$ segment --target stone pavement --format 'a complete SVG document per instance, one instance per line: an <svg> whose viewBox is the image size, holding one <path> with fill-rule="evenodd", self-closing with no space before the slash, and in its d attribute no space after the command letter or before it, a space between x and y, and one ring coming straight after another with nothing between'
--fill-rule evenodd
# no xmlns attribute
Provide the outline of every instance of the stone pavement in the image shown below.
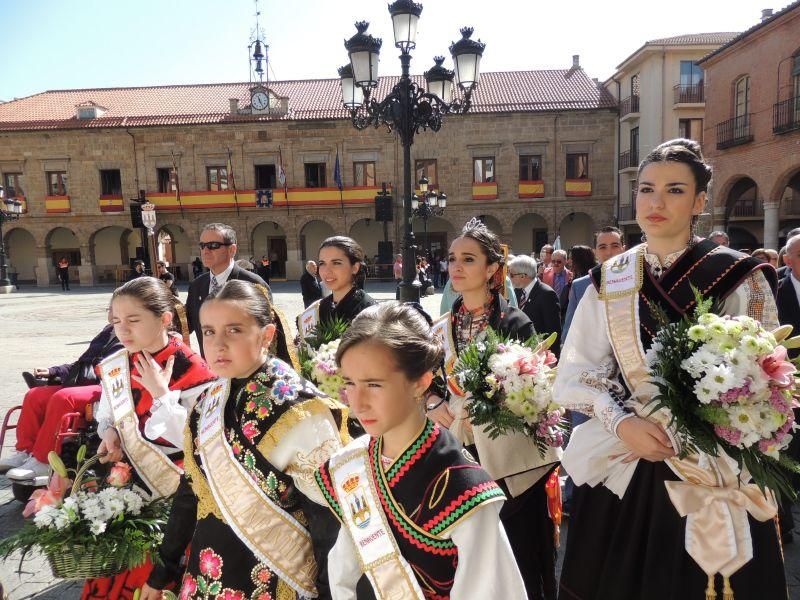
<svg viewBox="0 0 800 600"><path fill-rule="evenodd" d="M112 291L111 287L75 288L68 294L52 288L25 290L0 297L0 379L4 384L0 390L0 421L8 409L20 402L27 388L19 373L25 370L73 361L82 353L92 338L105 325L106 309ZM81 584L54 579L46 562L41 555L29 555L22 563L16 555L0 563L0 580L10 600L21 600L29 598L71 600L80 598ZM0 538L5 537L20 527L22 522L22 505L14 500L8 480L0 475ZM283 309L289 319L293 319L303 308L297 282L277 283L272 286L276 304ZM786 565L792 600L800 600L800 530L796 534L798 541L786 547ZM378 300L394 299L394 284L370 284L367 291ZM439 315L440 294L423 298L422 305L435 318ZM800 510L795 506L795 520L800 524ZM186 284L182 284L181 297L185 299ZM561 536L563 551L567 527ZM13 444L13 433L5 444Z"/></svg>

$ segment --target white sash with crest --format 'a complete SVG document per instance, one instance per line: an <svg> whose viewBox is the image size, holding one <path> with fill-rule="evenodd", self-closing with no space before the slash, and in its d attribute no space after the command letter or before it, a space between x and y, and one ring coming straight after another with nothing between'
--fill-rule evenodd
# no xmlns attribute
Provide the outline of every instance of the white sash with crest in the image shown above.
<svg viewBox="0 0 800 600"><path fill-rule="evenodd" d="M302 312L297 318L297 327L300 338L303 339L308 335L319 322L319 309L321 300L317 300Z"/></svg>
<svg viewBox="0 0 800 600"><path fill-rule="evenodd" d="M153 498L170 496L177 490L180 479L181 469L171 461L159 447L145 438L139 428L139 421L135 408L130 382L130 372L128 351L123 349L102 361L99 366L101 374L101 382L110 406L113 420L125 454L141 478L150 490Z"/></svg>
<svg viewBox="0 0 800 600"><path fill-rule="evenodd" d="M264 563L299 594L305 597L318 597L315 585L317 571L311 538L305 527L268 497L234 456L233 451L225 437L224 412L230 388L230 380L223 379L209 389L199 409L201 413L198 425L197 445L209 486L217 504L226 522L260 562Z"/></svg>
<svg viewBox="0 0 800 600"><path fill-rule="evenodd" d="M329 468L333 485L340 503L344 524L354 544L362 571L368 576L378 600L423 600L425 597L411 567L401 554L382 508L369 463L370 459L368 450L370 437L366 435L357 439L330 459Z"/></svg>
<svg viewBox="0 0 800 600"><path fill-rule="evenodd" d="M451 323L451 313L447 312L434 322L431 329L433 334L441 341L445 354L445 371L448 376L451 373L457 359L457 353L455 344L453 339Z"/></svg>

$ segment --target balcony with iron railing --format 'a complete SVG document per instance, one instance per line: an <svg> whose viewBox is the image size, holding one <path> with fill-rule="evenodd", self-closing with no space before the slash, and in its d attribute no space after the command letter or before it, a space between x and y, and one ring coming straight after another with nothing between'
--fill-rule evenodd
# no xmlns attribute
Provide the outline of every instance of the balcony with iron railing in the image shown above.
<svg viewBox="0 0 800 600"><path fill-rule="evenodd" d="M764 214L763 206L761 202L757 200L740 200L734 205L729 214L729 218L748 219L759 218L763 218Z"/></svg>
<svg viewBox="0 0 800 600"><path fill-rule="evenodd" d="M752 113L733 118L717 124L717 149L724 149L751 142L753 138L751 123L752 123Z"/></svg>
<svg viewBox="0 0 800 600"><path fill-rule="evenodd" d="M785 133L793 130L800 129L800 96L798 96L773 105L773 132L777 134Z"/></svg>
<svg viewBox="0 0 800 600"><path fill-rule="evenodd" d="M674 86L674 104L693 104L704 103L704 86L701 82L700 84L681 84Z"/></svg>
<svg viewBox="0 0 800 600"><path fill-rule="evenodd" d="M632 95L622 100L619 104L620 118L622 118L639 113L640 107L640 96L636 95Z"/></svg>
<svg viewBox="0 0 800 600"><path fill-rule="evenodd" d="M636 221L636 209L635 198L633 198L630 205L623 205L619 206L618 218L618 222L621 223L629 222L630 223Z"/></svg>
<svg viewBox="0 0 800 600"><path fill-rule="evenodd" d="M800 217L800 195L796 191L792 196L783 200L781 204L781 215L783 218L787 217L791 217L795 218Z"/></svg>
<svg viewBox="0 0 800 600"><path fill-rule="evenodd" d="M638 168L639 159L638 158L638 148L622 152L619 156L619 170L621 171L629 169L634 169Z"/></svg>

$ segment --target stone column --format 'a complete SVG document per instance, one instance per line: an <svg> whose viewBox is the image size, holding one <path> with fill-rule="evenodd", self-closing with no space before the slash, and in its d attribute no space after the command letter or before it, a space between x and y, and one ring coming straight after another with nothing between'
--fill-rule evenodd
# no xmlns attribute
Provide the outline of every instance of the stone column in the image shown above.
<svg viewBox="0 0 800 600"><path fill-rule="evenodd" d="M78 266L78 277L80 285L90 287L96 285L96 267L95 267L89 245L85 244L80 246L81 258L81 265Z"/></svg>
<svg viewBox="0 0 800 600"><path fill-rule="evenodd" d="M299 245L299 234L294 227L287 223L286 232L287 253L286 270L286 276L287 280L299 280L305 268Z"/></svg>
<svg viewBox="0 0 800 600"><path fill-rule="evenodd" d="M764 203L764 247L779 250L779 203Z"/></svg>
<svg viewBox="0 0 800 600"><path fill-rule="evenodd" d="M37 263L34 269L37 283L37 287L49 287L51 284L55 277L55 269L47 257L39 256L37 259ZM44 246L39 248L44 249Z"/></svg>

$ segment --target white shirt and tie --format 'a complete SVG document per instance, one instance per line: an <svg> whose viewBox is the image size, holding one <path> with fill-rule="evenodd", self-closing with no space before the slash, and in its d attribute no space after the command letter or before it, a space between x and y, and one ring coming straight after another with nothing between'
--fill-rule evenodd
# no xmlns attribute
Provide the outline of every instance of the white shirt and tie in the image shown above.
<svg viewBox="0 0 800 600"><path fill-rule="evenodd" d="M533 289L536 284L538 278L534 277L530 283L526 287L522 289L518 300L519 308L522 309L525 304L530 297Z"/></svg>
<svg viewBox="0 0 800 600"><path fill-rule="evenodd" d="M222 288L229 278L235 264L232 260L227 268L222 272L214 276L213 272L209 272L210 276L209 295L216 293Z"/></svg>

